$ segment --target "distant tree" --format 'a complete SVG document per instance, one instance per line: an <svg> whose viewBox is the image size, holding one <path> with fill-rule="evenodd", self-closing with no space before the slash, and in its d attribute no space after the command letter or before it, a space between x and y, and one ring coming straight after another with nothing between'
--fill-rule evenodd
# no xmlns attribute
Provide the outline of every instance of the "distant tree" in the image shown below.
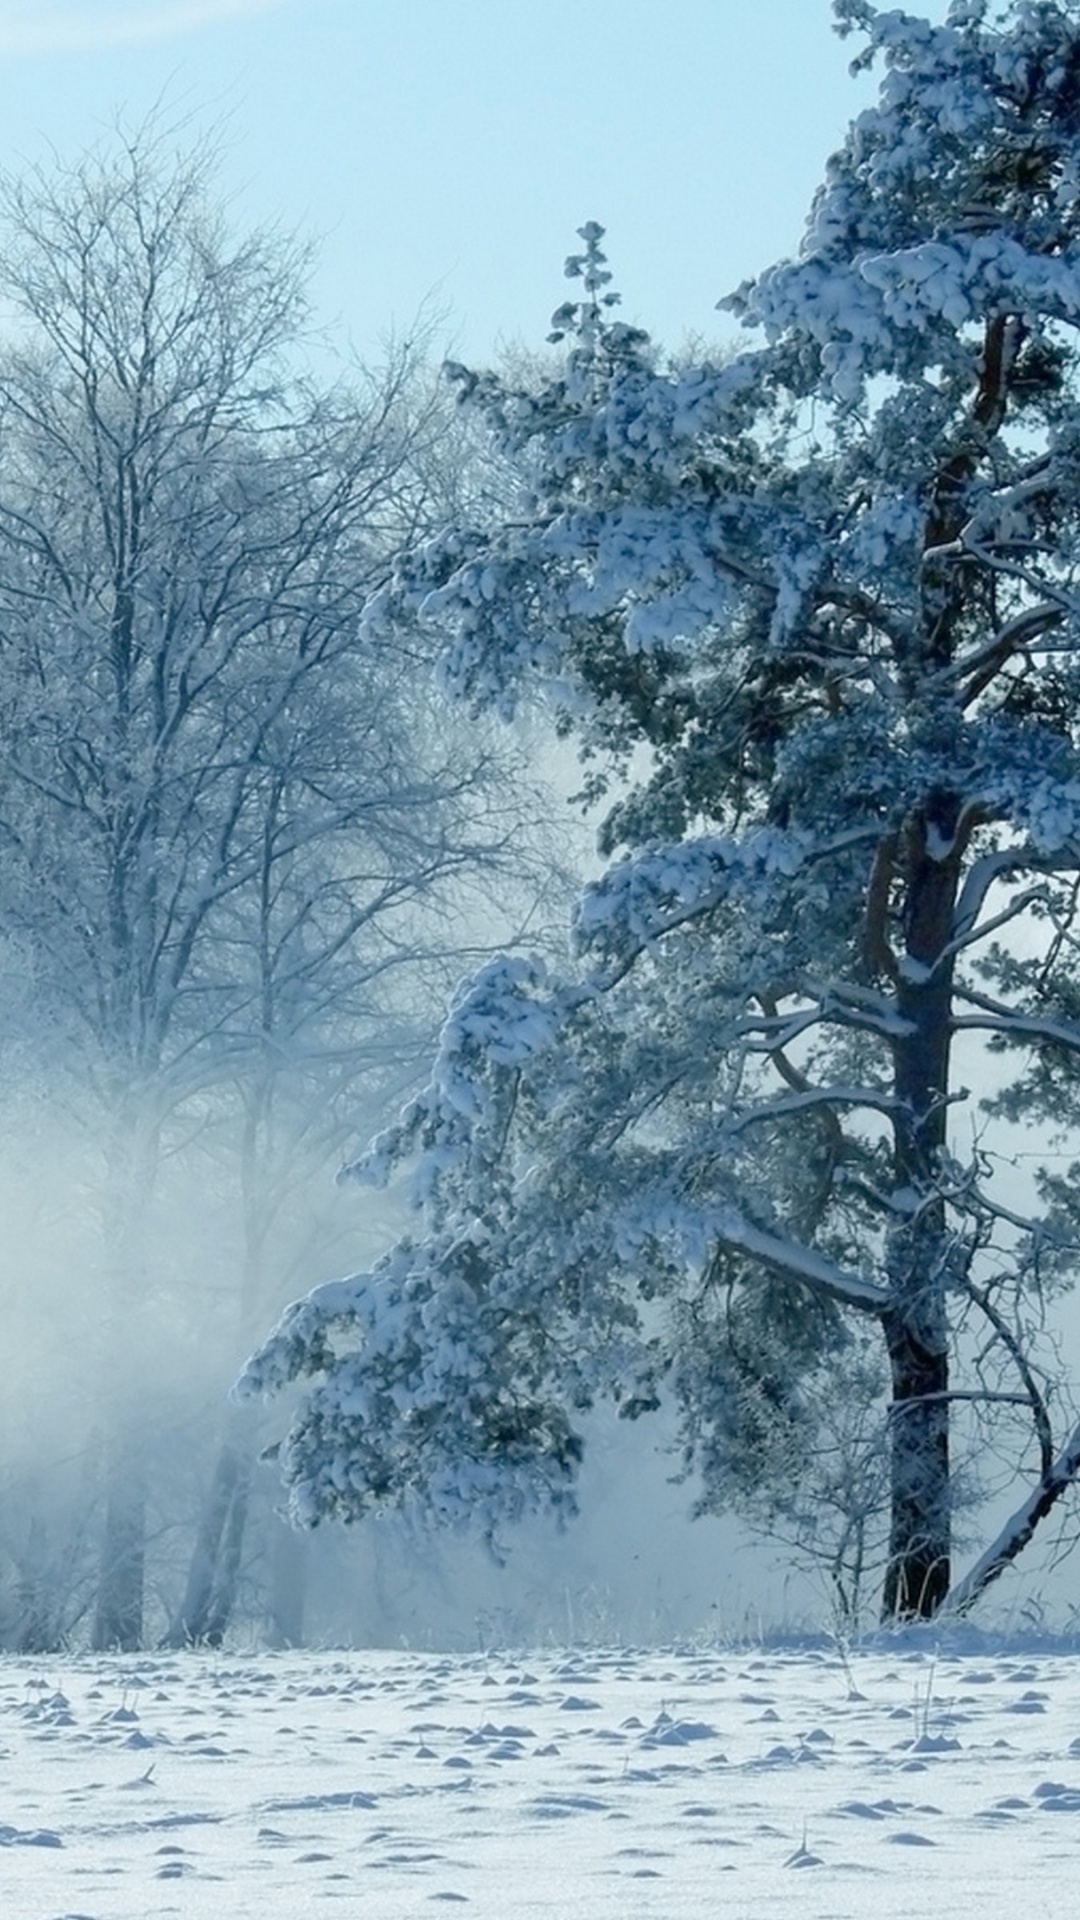
<svg viewBox="0 0 1080 1920"><path fill-rule="evenodd" d="M1076 1276L1076 1228L1058 1205L1028 1207L965 1090L953 1051L982 1041L1015 1063L1028 1113L1045 1111L1045 1077L1080 1056L1080 1012L1042 964L1072 936L1080 862L1080 223L1080 15L1058 0L1017 0L993 20L984 0L953 0L944 24L837 0L839 29L865 36L859 65L884 60L882 91L830 162L799 254L743 288L727 304L766 339L726 363L658 370L641 334L610 319L599 227L583 228L584 297L555 316L570 345L564 371L536 392L461 372L461 391L535 467L533 508L490 531L461 524L407 556L368 621L370 632L441 631L448 676L473 705L510 707L523 684L547 682L601 792L607 767L630 778L603 831L611 866L580 900L574 968L554 979L522 959L487 965L455 1003L429 1087L374 1151L370 1174L413 1160L423 1226L366 1273L299 1301L249 1364L246 1391L311 1380L282 1449L296 1513L306 1522L419 1501L437 1515L571 1507L582 1411L606 1395L631 1417L674 1397L710 1504L743 1492L791 1506L820 1452L822 1406L863 1395L875 1344L892 1393L878 1443L889 1469L882 1611L890 1619L968 1606L1016 1557L1078 1476L1080 1437L1051 1329L1053 1300ZM1023 1494L1010 1520L959 1581L951 1573L958 1435L982 1461L1005 1459Z"/></svg>
<svg viewBox="0 0 1080 1920"><path fill-rule="evenodd" d="M107 1423L107 1510L93 1634L97 1646L135 1647L142 1639L147 1408L139 1377L154 1314L151 1212L164 1137L181 1106L204 1115L226 1087L240 1090L245 1189L267 1188L266 1115L322 1061L321 1094L366 1068L387 1076L390 1047L415 1031L424 970L434 993L451 943L449 888L495 858L508 830L509 797L480 734L436 720L420 655L357 638L360 607L381 576L387 551L428 524L438 475L452 470L446 407L413 345L396 346L382 369L331 388L302 373L305 250L272 233L233 239L213 208L213 152L185 157L153 126L80 163L2 181L0 288L6 323L0 377L0 924L32 972L42 1060L74 1066L84 1113L99 1139L103 1285L98 1371ZM242 1322L250 1330L266 1277L257 1246L272 1219L252 1201Z"/></svg>
<svg viewBox="0 0 1080 1920"><path fill-rule="evenodd" d="M337 1257L327 1238L334 1211L325 1192L346 1150L420 1078L432 1045L433 1025L482 928L509 926L514 903L538 886L518 817L525 784L488 797L483 837L433 840L429 815L377 809L379 761L447 771L445 713L429 681L408 686L409 739L397 737L392 722L404 690L370 686L363 714L338 699L312 703L306 718L320 745L295 728L296 767L309 773L340 728L342 760L362 766L371 810L348 837L315 838L288 859L274 857L275 834L295 803L286 783L267 803L258 883L238 893L205 956L213 970L227 953L233 984L246 986L215 1039L218 1071L195 1109L201 1116L199 1147L236 1218L239 1257L233 1326L220 1330L228 1345L223 1367L234 1367L271 1309L317 1257ZM237 1602L257 1444L250 1409L233 1411L202 1512L182 1600L168 1629L171 1642L221 1644ZM474 738L465 792L436 785L445 830L467 798L475 815L486 764ZM515 873L510 881L500 840L513 850ZM273 1549L286 1562L297 1543L286 1539ZM384 765L388 793L397 784Z"/></svg>

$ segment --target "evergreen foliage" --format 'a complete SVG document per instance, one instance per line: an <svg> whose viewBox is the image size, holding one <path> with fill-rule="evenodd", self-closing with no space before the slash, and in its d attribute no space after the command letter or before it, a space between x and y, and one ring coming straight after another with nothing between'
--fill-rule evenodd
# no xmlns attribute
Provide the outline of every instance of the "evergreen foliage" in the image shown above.
<svg viewBox="0 0 1080 1920"><path fill-rule="evenodd" d="M566 360L538 387L453 369L461 394L535 477L531 506L493 528L458 524L407 554L367 615L368 631L442 633L446 682L467 702L506 711L538 684L581 749L591 798L607 793L606 872L582 894L565 973L506 957L467 982L450 1013L429 1085L364 1164L368 1178L410 1164L419 1225L373 1271L320 1289L290 1310L247 1369L247 1392L309 1381L281 1455L298 1517L307 1522L415 1502L442 1518L483 1510L492 1525L535 1503L571 1508L583 1412L603 1395L632 1417L673 1400L706 1508L735 1499L788 1523L836 1497L864 1555L875 1500L888 1498L882 1609L889 1618L966 1606L1013 1560L1077 1475L1080 1438L1047 1328L1047 1302L1073 1278L1075 1229L1052 1190L1042 1211L1019 1198L953 1063L957 1036L1003 1050L1016 1071L1013 1112L1051 1111L1080 1048L1080 1009L1065 987L1080 865L1080 384L1080 7L1060 0L953 0L944 23L836 0L838 24L883 71L879 94L830 161L800 249L724 303L755 335L734 358L665 368L642 333L615 320L598 225L567 267L583 289L553 320ZM951 1575L959 1443L1025 1477L1022 1504L962 1582ZM823 1435L889 1385L881 1427L849 1421L842 1470L858 1482L845 1511Z"/></svg>

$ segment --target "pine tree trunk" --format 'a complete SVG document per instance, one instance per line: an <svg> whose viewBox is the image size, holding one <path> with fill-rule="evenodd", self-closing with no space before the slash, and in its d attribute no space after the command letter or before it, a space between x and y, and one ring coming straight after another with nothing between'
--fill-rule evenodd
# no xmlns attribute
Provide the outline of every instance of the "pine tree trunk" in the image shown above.
<svg viewBox="0 0 1080 1920"><path fill-rule="evenodd" d="M946 1141L953 964L945 954L952 937L960 848L957 842L958 803L953 795L936 794L908 825L905 853L905 958L897 985L897 1001L909 1030L894 1046L894 1090L901 1104L894 1123L894 1178L910 1215L890 1239L887 1277L893 1305L883 1324L893 1378L890 1433L891 1488L890 1548L883 1595L883 1618L931 1618L945 1597L950 1583L951 1517L947 1287L948 1249L947 1224L938 1189L940 1155Z"/></svg>
<svg viewBox="0 0 1080 1920"><path fill-rule="evenodd" d="M950 1581L951 1525L948 1388L948 1357L944 1341L944 1311L935 1288L923 1308L912 1299L885 1324L892 1376L890 1545L882 1605L883 1619L932 1617L946 1596Z"/></svg>

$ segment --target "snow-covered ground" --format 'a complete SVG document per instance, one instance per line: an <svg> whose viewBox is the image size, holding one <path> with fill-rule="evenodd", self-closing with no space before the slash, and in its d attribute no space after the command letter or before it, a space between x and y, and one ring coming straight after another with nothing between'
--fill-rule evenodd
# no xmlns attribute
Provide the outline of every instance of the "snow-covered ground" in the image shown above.
<svg viewBox="0 0 1080 1920"><path fill-rule="evenodd" d="M458 1906L478 1920L721 1920L951 1920L954 1915L1072 1920L1080 1893L1080 1659L1068 1653L936 1651L904 1641L843 1660L834 1649L752 1652L698 1647L451 1656L387 1652L0 1661L0 1912L5 1920L286 1920L325 1913L394 1920Z"/></svg>

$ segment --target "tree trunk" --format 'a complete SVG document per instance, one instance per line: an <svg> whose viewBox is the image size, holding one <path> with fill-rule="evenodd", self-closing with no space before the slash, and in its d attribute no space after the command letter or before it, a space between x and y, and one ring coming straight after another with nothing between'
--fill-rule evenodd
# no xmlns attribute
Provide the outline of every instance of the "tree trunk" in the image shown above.
<svg viewBox="0 0 1080 1920"><path fill-rule="evenodd" d="M928 1300L929 1315L910 1302L886 1322L885 1331L893 1379L890 1430L891 1508L889 1555L883 1593L883 1619L930 1618L942 1603L950 1584L951 1520L948 1389L948 1357L938 1325L944 1322L943 1302Z"/></svg>
<svg viewBox="0 0 1080 1920"><path fill-rule="evenodd" d="M145 1253L146 1219L156 1172L159 1129L150 1103L137 1085L124 1089L117 1102L107 1163L102 1222L107 1291L99 1382L105 1438L105 1517L92 1640L94 1650L135 1651L142 1645L146 1546L146 1431L144 1378L153 1376L153 1324L147 1292Z"/></svg>
<svg viewBox="0 0 1080 1920"><path fill-rule="evenodd" d="M31 1521L13 1594L14 1613L3 1640L4 1650L22 1654L37 1655L55 1653L63 1641L55 1628L59 1596L50 1590L48 1556L44 1523L36 1515Z"/></svg>
<svg viewBox="0 0 1080 1920"><path fill-rule="evenodd" d="M136 1651L142 1646L146 1499L141 1436L133 1427L120 1425L111 1440L107 1462L105 1525L91 1644L95 1651Z"/></svg>
<svg viewBox="0 0 1080 1920"><path fill-rule="evenodd" d="M274 1526L271 1554L271 1590L269 1610L268 1634L270 1646L283 1649L300 1647L303 1643L307 1555L305 1536L281 1519L277 1519Z"/></svg>
<svg viewBox="0 0 1080 1920"><path fill-rule="evenodd" d="M242 1449L238 1452L232 1496L221 1538L218 1560L218 1573L206 1622L205 1642L212 1646L221 1646L236 1604L250 1501L254 1461L251 1453Z"/></svg>
<svg viewBox="0 0 1080 1920"><path fill-rule="evenodd" d="M234 1409L229 1416L196 1534L183 1602L166 1637L166 1645L222 1644L236 1601L255 1462L257 1424L249 1409ZM254 1341L263 1301L266 1246L277 1208L272 1179L267 1176L267 1127L272 1104L273 1073L263 1070L244 1100L240 1150L240 1187L244 1236L244 1256L238 1307L238 1353L249 1351ZM264 893L270 886L268 870L264 875Z"/></svg>
<svg viewBox="0 0 1080 1920"><path fill-rule="evenodd" d="M894 1178L908 1219L890 1238L887 1277L893 1305L883 1324L893 1378L890 1435L891 1493L890 1549L883 1594L883 1618L931 1618L943 1600L950 1584L951 1516L947 1287L948 1239L945 1209L940 1196L940 1156L946 1142L953 968L946 954L951 938L961 849L958 838L959 802L950 794L934 794L908 826L905 853L905 953L897 983L897 1002L909 1030L894 1045L894 1088L900 1104L894 1124Z"/></svg>
<svg viewBox="0 0 1080 1920"><path fill-rule="evenodd" d="M221 1645L235 1604L253 1468L249 1429L251 1423L240 1415L233 1419L223 1441L196 1534L183 1600L162 1643L166 1646Z"/></svg>

